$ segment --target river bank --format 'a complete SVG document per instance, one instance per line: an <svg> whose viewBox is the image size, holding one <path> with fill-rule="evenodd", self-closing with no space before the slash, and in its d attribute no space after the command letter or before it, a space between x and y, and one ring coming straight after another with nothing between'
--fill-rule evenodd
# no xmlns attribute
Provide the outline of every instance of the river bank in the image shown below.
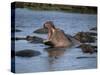
<svg viewBox="0 0 100 75"><path fill-rule="evenodd" d="M41 3L37 3L23 2L16 2L12 3L12 8L26 8L34 10L49 10L47 11L51 10L49 11L53 10L66 12L77 13L84 13L82 14L86 13L93 14L97 14L97 7L91 6L92 7L88 6L81 6L69 5L55 4L49 4Z"/></svg>

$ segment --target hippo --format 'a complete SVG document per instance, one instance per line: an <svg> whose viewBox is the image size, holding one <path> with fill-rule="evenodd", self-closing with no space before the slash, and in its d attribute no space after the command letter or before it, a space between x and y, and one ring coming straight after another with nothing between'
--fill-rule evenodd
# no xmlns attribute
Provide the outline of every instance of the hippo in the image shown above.
<svg viewBox="0 0 100 75"><path fill-rule="evenodd" d="M48 44L48 41L52 47L70 47L72 44L72 42L70 38L66 36L66 35L63 30L59 30L61 29L55 27L53 22L51 21L46 21L43 26L44 26L44 28L48 29L48 39L44 41L44 42Z"/></svg>

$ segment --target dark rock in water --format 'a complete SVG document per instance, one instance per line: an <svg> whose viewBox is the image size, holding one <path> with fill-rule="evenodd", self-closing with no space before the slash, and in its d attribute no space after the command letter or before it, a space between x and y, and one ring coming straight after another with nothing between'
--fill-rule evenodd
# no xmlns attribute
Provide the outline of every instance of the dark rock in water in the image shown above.
<svg viewBox="0 0 100 75"><path fill-rule="evenodd" d="M79 32L73 37L82 43L90 42L89 43L95 42L96 38L90 35L97 35L92 33L86 32Z"/></svg>
<svg viewBox="0 0 100 75"><path fill-rule="evenodd" d="M17 51L15 54L17 55L15 56L26 57L30 57L37 56L41 54L39 51L30 50L26 49L26 50Z"/></svg>
<svg viewBox="0 0 100 75"><path fill-rule="evenodd" d="M26 38L24 37L16 37L15 40L26 40Z"/></svg>
<svg viewBox="0 0 100 75"><path fill-rule="evenodd" d="M23 30L15 29L15 32L21 32Z"/></svg>
<svg viewBox="0 0 100 75"><path fill-rule="evenodd" d="M27 36L26 39L28 41L31 43L43 43L43 39L39 37L35 36Z"/></svg>
<svg viewBox="0 0 100 75"><path fill-rule="evenodd" d="M43 34L47 34L48 33L48 29L44 28L42 28L35 30L34 33Z"/></svg>
<svg viewBox="0 0 100 75"><path fill-rule="evenodd" d="M30 42L31 43L43 43L43 39L39 37L35 36L28 36L24 37L13 37L11 38L12 42L14 40L26 40Z"/></svg>
<svg viewBox="0 0 100 75"><path fill-rule="evenodd" d="M90 57L82 56L84 57L80 56L82 57L75 57L78 59L89 58L97 58L95 57Z"/></svg>
<svg viewBox="0 0 100 75"><path fill-rule="evenodd" d="M11 40L26 40L26 38L24 37L12 37Z"/></svg>
<svg viewBox="0 0 100 75"><path fill-rule="evenodd" d="M21 30L17 29L13 29L12 27L11 32L21 32Z"/></svg>
<svg viewBox="0 0 100 75"><path fill-rule="evenodd" d="M91 28L90 30L97 30L97 27L93 27L95 28Z"/></svg>
<svg viewBox="0 0 100 75"><path fill-rule="evenodd" d="M91 54L95 52L97 52L97 46L93 46L88 44L83 44L79 46L81 48L84 53L91 53Z"/></svg>
<svg viewBox="0 0 100 75"><path fill-rule="evenodd" d="M91 36L97 36L97 33L93 32L84 32Z"/></svg>
<svg viewBox="0 0 100 75"><path fill-rule="evenodd" d="M88 44L86 44L84 45L87 45L89 45L93 47L91 48L97 49L97 46L92 45ZM81 45L76 47L77 48L82 48L80 47L84 44L81 44Z"/></svg>

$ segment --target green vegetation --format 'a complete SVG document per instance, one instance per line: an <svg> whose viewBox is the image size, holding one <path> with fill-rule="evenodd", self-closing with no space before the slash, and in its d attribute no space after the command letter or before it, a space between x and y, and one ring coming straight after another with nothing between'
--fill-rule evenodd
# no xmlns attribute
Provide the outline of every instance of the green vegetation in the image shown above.
<svg viewBox="0 0 100 75"><path fill-rule="evenodd" d="M84 6L80 6L68 5L63 5L59 4L61 5L57 4L49 4L41 3L37 3L23 2L14 2L13 4L12 2L12 7L14 3L16 9L17 8L28 8L34 10L52 10L61 11L68 12L81 13L86 13L93 14L97 14L97 7Z"/></svg>

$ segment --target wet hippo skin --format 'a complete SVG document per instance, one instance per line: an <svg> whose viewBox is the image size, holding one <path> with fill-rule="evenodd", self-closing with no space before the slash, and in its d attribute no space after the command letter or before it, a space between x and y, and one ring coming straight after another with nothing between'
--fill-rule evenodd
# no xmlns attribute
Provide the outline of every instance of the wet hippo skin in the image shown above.
<svg viewBox="0 0 100 75"><path fill-rule="evenodd" d="M51 45L54 47L67 47L71 46L72 43L70 39L69 38L68 36L67 38L65 33L63 33L65 32L55 27L52 21L46 21L44 24L44 28L47 28L48 30L48 37L47 41L48 41L53 44Z"/></svg>

